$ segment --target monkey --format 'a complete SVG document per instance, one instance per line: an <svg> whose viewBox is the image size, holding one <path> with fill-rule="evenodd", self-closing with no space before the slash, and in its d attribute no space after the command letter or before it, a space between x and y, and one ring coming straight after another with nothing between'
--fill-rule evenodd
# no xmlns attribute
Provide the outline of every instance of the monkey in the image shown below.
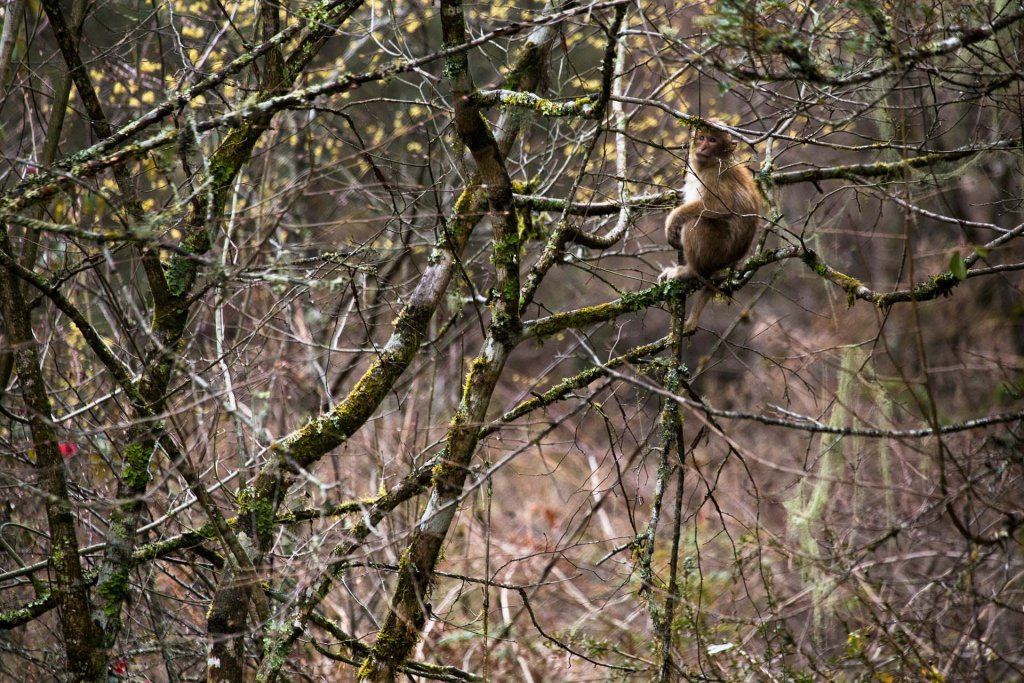
<svg viewBox="0 0 1024 683"><path fill-rule="evenodd" d="M697 279L706 285L684 327L683 335L692 334L696 329L697 322L713 291L708 278L717 271L737 263L748 250L755 234L761 206L761 200L751 172L732 158L736 143L728 133L708 127L698 127L692 132L688 165L690 169L683 187L683 203L670 212L665 223L665 233L668 243L678 250L684 264L664 269L658 278L659 282L675 279Z"/></svg>

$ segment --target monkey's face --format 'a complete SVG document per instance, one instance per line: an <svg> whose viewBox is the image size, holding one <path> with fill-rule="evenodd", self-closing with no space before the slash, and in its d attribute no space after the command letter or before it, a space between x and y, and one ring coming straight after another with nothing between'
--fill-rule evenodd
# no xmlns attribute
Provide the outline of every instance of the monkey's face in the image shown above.
<svg viewBox="0 0 1024 683"><path fill-rule="evenodd" d="M698 167L705 167L716 161L725 157L729 153L731 146L721 133L700 131L694 134L692 141L694 161Z"/></svg>

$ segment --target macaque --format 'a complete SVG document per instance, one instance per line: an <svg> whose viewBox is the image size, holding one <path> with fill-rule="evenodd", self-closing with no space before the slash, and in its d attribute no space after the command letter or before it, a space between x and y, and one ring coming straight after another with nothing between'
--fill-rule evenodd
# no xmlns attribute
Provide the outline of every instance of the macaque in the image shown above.
<svg viewBox="0 0 1024 683"><path fill-rule="evenodd" d="M747 251L755 234L761 204L759 194L750 171L733 160L735 142L729 134L708 128L696 128L691 137L689 164L690 170L684 183L682 204L674 209L666 218L665 231L667 242L677 249L685 264L663 269L658 281L696 278L706 285L684 327L684 334L691 334L696 328L697 322L713 291L708 278L718 270L735 264Z"/></svg>

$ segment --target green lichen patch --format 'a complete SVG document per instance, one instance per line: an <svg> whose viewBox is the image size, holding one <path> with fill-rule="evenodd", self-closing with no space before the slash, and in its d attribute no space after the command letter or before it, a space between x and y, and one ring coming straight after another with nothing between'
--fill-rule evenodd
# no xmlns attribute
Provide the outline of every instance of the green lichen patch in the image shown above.
<svg viewBox="0 0 1024 683"><path fill-rule="evenodd" d="M134 492L143 492L151 479L150 464L150 455L152 451L143 444L137 442L129 445L124 452L124 461L122 471L122 480L127 487Z"/></svg>
<svg viewBox="0 0 1024 683"><path fill-rule="evenodd" d="M240 517L251 517L255 529L262 537L272 534L275 524L272 501L261 495L254 486L249 486L239 492L237 502Z"/></svg>
<svg viewBox="0 0 1024 683"><path fill-rule="evenodd" d="M102 601L102 611L108 621L114 621L120 618L121 605L129 590L129 571L127 567L119 567L100 581L97 587L97 591Z"/></svg>

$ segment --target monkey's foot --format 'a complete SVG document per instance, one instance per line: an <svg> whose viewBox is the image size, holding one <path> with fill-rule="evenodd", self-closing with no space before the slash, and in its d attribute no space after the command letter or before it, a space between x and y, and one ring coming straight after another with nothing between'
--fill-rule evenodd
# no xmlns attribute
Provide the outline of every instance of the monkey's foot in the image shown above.
<svg viewBox="0 0 1024 683"><path fill-rule="evenodd" d="M663 269L661 273L658 277L658 282L663 283L672 279L679 279L687 277L689 274L687 266L679 265Z"/></svg>

